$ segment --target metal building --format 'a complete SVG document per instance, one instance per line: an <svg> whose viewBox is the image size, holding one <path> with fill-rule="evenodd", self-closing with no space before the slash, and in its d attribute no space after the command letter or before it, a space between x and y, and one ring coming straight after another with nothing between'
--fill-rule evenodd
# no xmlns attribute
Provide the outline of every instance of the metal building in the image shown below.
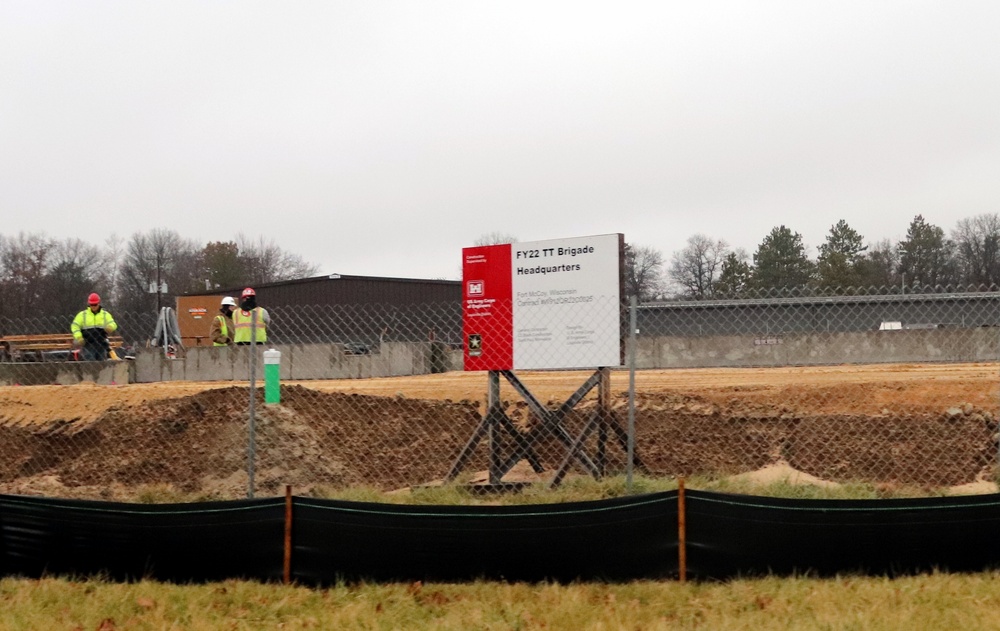
<svg viewBox="0 0 1000 631"><path fill-rule="evenodd" d="M461 282L456 280L431 280L358 276L333 274L323 276L279 282L254 287L259 305L267 309L270 316L269 339L279 343L339 342L362 353L382 340L397 341L439 340L451 344L461 344ZM238 300L243 286L184 295L177 298L177 315L185 346L210 345L207 337L212 318L217 314L223 296L232 296Z"/></svg>

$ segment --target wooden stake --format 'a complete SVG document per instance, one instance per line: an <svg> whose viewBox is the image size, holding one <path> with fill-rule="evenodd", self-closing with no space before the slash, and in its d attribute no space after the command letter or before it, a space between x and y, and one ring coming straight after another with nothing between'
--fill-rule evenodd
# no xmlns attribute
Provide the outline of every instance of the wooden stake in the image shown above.
<svg viewBox="0 0 1000 631"><path fill-rule="evenodd" d="M291 566L292 544L292 508L293 504L292 499L292 489L291 485L286 485L285 504L285 522L284 545L283 574L283 581L287 586L291 581Z"/></svg>
<svg viewBox="0 0 1000 631"><path fill-rule="evenodd" d="M679 579L681 583L685 583L687 571L686 564L686 522L685 481L682 476L678 481L678 543Z"/></svg>

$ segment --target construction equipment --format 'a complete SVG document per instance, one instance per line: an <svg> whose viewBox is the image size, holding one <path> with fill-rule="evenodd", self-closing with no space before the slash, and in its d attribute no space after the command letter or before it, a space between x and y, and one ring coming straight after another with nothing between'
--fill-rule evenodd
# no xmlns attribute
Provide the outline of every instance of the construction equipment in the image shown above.
<svg viewBox="0 0 1000 631"><path fill-rule="evenodd" d="M31 335L9 335L0 337L0 361L7 362L80 361L80 349L74 347L74 342L72 334L33 334ZM124 348L124 339L119 335L113 335L106 338L109 349L109 357L114 360L131 355Z"/></svg>
<svg viewBox="0 0 1000 631"><path fill-rule="evenodd" d="M178 352L183 350L183 346L176 314L173 308L169 307L162 307L158 316L151 345L157 347L162 347L165 357L169 359L173 359L177 358Z"/></svg>

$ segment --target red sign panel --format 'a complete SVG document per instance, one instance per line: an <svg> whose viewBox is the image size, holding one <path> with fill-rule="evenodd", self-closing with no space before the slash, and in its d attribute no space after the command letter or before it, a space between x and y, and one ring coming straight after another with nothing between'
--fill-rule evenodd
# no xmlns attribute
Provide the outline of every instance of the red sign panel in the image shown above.
<svg viewBox="0 0 1000 631"><path fill-rule="evenodd" d="M513 322L511 266L511 244L463 248L463 309L464 369L468 371L513 369Z"/></svg>

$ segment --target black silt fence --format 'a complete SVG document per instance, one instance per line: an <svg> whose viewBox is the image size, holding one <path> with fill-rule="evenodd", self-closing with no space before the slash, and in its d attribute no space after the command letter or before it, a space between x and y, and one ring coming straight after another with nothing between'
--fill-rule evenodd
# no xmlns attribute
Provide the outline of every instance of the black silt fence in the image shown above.
<svg viewBox="0 0 1000 631"><path fill-rule="evenodd" d="M683 557L688 577L719 580L736 576L851 573L895 575L927 571L979 571L1000 567L1000 495L870 501L778 499L689 491L681 504L677 491L598 501L526 506L404 506L291 497L192 504L143 505L0 495L0 576L101 575L117 580L151 579L176 582L200 582L238 578L277 583L286 577L304 585L327 585L343 580L409 581L413 580L604 581L668 578L680 575ZM682 523L685 545L680 547Z"/></svg>

